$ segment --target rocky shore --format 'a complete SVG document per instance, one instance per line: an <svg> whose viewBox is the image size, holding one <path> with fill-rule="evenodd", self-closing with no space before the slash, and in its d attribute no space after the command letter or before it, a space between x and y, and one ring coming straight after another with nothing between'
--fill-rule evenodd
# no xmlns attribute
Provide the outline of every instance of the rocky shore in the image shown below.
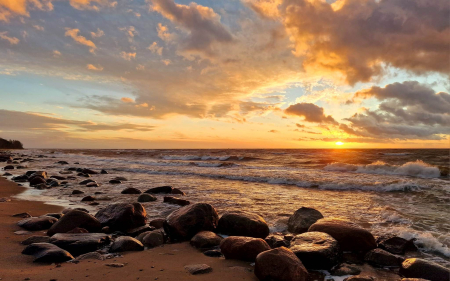
<svg viewBox="0 0 450 281"><path fill-rule="evenodd" d="M76 264L84 260L117 260L126 252L142 252L187 242L200 253L217 263L235 260L247 264L258 280L346 280L350 281L367 280L416 280L449 281L450 270L423 258L412 241L395 236L377 237L362 227L350 221L324 216L317 210L303 206L290 216L287 231L271 233L266 221L260 215L243 211L224 212L220 217L213 205L201 202L192 202L182 197L188 197L182 190L168 186L159 186L143 191L130 187L123 189L122 194L134 194L137 198L135 203L111 203L92 214L85 208L66 209L56 213L30 214L26 212L9 214L17 219L17 224L28 237L22 241L23 246L22 255L31 255L36 263L59 265L69 263ZM60 188L71 189L73 194L82 195L80 203L95 207L98 198L90 191L97 186L95 175L109 173L104 170L95 171L87 167L66 167L57 175L50 175L45 171L27 171L22 163L38 161L41 156L26 158L20 155L0 154L0 161L5 162L4 175L11 177L11 170L23 169L22 173L10 179L18 183L27 183L35 189ZM164 203L181 206L166 217L148 220L146 209L141 203L162 200L156 195L163 195ZM185 264L185 272L190 275L211 275L216 269L213 264ZM118 184L127 179L112 177L109 184ZM110 262L109 267L125 267L121 262ZM62 160L60 166L71 165ZM83 196L88 189L92 195ZM10 199L3 198L4 203Z"/></svg>

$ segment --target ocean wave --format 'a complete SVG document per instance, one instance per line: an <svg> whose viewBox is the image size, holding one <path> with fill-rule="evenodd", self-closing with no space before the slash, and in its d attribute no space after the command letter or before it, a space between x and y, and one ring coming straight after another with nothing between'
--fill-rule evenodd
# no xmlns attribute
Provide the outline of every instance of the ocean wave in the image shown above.
<svg viewBox="0 0 450 281"><path fill-rule="evenodd" d="M239 156L215 156L205 155L201 156L193 155L165 155L167 156L162 156L162 159L167 160L176 160L191 161L195 160L200 161L208 161L212 160L225 161L247 161L260 159L255 157Z"/></svg>
<svg viewBox="0 0 450 281"><path fill-rule="evenodd" d="M389 156L400 156L411 155L414 153L410 153L404 152L406 153L380 153L378 154Z"/></svg>
<svg viewBox="0 0 450 281"><path fill-rule="evenodd" d="M330 171L353 172L359 173L376 174L393 175L410 176L424 178L436 178L440 177L441 173L438 167L432 166L420 160L413 162L408 162L400 166L388 164L382 161L377 161L371 164L365 165L359 165L337 162L327 165L323 170Z"/></svg>

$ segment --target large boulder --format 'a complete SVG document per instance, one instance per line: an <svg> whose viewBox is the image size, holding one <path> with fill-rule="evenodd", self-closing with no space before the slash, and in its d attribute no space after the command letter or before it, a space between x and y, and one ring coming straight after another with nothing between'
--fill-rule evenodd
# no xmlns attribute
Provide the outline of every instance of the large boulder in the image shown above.
<svg viewBox="0 0 450 281"><path fill-rule="evenodd" d="M102 227L100 221L94 217L82 211L76 210L72 210L67 213L47 231L47 235L51 236L57 233L65 233L70 231L75 228L83 228L91 232L96 232L100 231Z"/></svg>
<svg viewBox="0 0 450 281"><path fill-rule="evenodd" d="M110 251L113 252L137 251L141 251L145 249L142 243L138 240L134 238L127 236L122 236L117 238L111 246Z"/></svg>
<svg viewBox="0 0 450 281"><path fill-rule="evenodd" d="M417 258L411 258L405 260L402 264L400 268L400 274L408 278L421 278L432 281L450 281L450 270L433 262Z"/></svg>
<svg viewBox="0 0 450 281"><path fill-rule="evenodd" d="M27 246L22 252L22 254L35 256L34 262L49 263L60 263L68 261L73 259L73 256L68 252L60 248L55 245L48 243L34 243Z"/></svg>
<svg viewBox="0 0 450 281"><path fill-rule="evenodd" d="M173 188L170 186L161 186L159 187L151 188L146 191L144 192L146 193L160 194L158 193L170 194L172 192Z"/></svg>
<svg viewBox="0 0 450 281"><path fill-rule="evenodd" d="M95 216L100 222L104 226L109 226L111 230L120 230L124 231L138 227L146 224L146 212L144 207L139 203L119 203L115 204L109 205L108 206L98 211Z"/></svg>
<svg viewBox="0 0 450 281"><path fill-rule="evenodd" d="M265 280L269 281L273 280L282 281L307 281L308 272L305 268L302 263L297 257L297 256L288 249L284 247L280 247L275 249L266 251L259 254L256 258L254 271L259 280Z"/></svg>
<svg viewBox="0 0 450 281"><path fill-rule="evenodd" d="M327 218L325 219L320 219L310 227L308 231L324 232L330 235L339 242L339 245L342 251L363 252L367 252L377 247L374 236L368 231L360 227L356 224L349 221L344 220L335 218Z"/></svg>
<svg viewBox="0 0 450 281"><path fill-rule="evenodd" d="M400 258L382 249L377 248L367 252L364 258L365 261L374 266L381 267L399 267L401 263L403 260Z"/></svg>
<svg viewBox="0 0 450 281"><path fill-rule="evenodd" d="M247 261L253 261L257 258L255 257L262 252L267 251L271 249L269 245L261 238L257 238L237 236L231 236L226 238L221 242L220 247L222 254L228 259L237 259Z"/></svg>
<svg viewBox="0 0 450 281"><path fill-rule="evenodd" d="M213 232L209 231L202 231L198 233L191 239L190 244L195 247L198 248L202 249L215 247L220 245L220 244L223 239L222 237Z"/></svg>
<svg viewBox="0 0 450 281"><path fill-rule="evenodd" d="M110 236L102 233L59 233L51 236L49 243L53 244L69 252L74 256L76 256L90 252L95 251L110 243Z"/></svg>
<svg viewBox="0 0 450 281"><path fill-rule="evenodd" d="M32 231L36 231L49 229L52 225L58 221L56 218L48 216L42 216L40 217L33 217L24 219L18 222L17 225L27 230Z"/></svg>
<svg viewBox="0 0 450 281"><path fill-rule="evenodd" d="M322 219L323 215L318 211L312 208L302 207L301 208L294 212L294 214L289 218L288 223L288 228L289 232L299 234L303 233L308 231L309 227L320 219Z"/></svg>
<svg viewBox="0 0 450 281"><path fill-rule="evenodd" d="M263 238L263 239L269 235L269 228L267 224L263 218L259 215L247 212L239 211L234 211L232 212L226 212L220 219L218 223L218 227L217 231L224 234L234 236L244 236L258 238Z"/></svg>
<svg viewBox="0 0 450 281"><path fill-rule="evenodd" d="M340 258L340 251L338 242L334 238L327 234L322 232L307 232L295 236L290 245L290 249L303 263L307 269L313 269L317 270L322 269L326 270L330 269L338 263Z"/></svg>
<svg viewBox="0 0 450 281"><path fill-rule="evenodd" d="M195 204L189 205L176 210L169 215L164 222L163 226L165 231L172 241L182 241L191 239L196 234L201 231L214 231L219 220L218 215L214 207L206 203L197 203Z"/></svg>

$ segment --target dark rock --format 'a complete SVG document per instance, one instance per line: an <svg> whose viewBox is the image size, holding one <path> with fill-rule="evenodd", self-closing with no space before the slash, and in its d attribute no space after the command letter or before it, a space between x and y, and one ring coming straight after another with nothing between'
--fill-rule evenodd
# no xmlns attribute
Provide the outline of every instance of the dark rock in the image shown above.
<svg viewBox="0 0 450 281"><path fill-rule="evenodd" d="M320 219L309 228L309 231L325 232L330 235L339 242L339 245L342 251L367 252L375 248L376 248L376 244L375 239L372 234L368 231L349 221L339 219L335 218L328 218L326 219Z"/></svg>
<svg viewBox="0 0 450 281"><path fill-rule="evenodd" d="M248 261L254 261L257 255L262 252L270 250L270 246L261 238L257 238L237 236L231 236L222 240L220 247L222 254L228 259L236 259Z"/></svg>
<svg viewBox="0 0 450 281"><path fill-rule="evenodd" d="M370 276L356 275L354 276L352 276L344 279L344 281L373 281L376 279Z"/></svg>
<svg viewBox="0 0 450 281"><path fill-rule="evenodd" d="M285 238L283 234L279 233L270 233L265 239L265 240L269 245L272 248L283 247L287 247L287 249L290 245L290 241L286 239Z"/></svg>
<svg viewBox="0 0 450 281"><path fill-rule="evenodd" d="M4 176L12 176L12 174L7 172L2 175Z"/></svg>
<svg viewBox="0 0 450 281"><path fill-rule="evenodd" d="M95 202L91 202L89 203L88 204L88 205L93 206L97 206L101 203Z"/></svg>
<svg viewBox="0 0 450 281"><path fill-rule="evenodd" d="M41 216L43 217L33 217L24 219L18 222L17 225L27 230L32 231L36 231L49 229L52 225L58 221L59 220L53 217Z"/></svg>
<svg viewBox="0 0 450 281"><path fill-rule="evenodd" d="M44 215L47 216L48 216L56 218L59 220L63 215L62 213L48 213Z"/></svg>
<svg viewBox="0 0 450 281"><path fill-rule="evenodd" d="M63 165L68 165L69 163L65 161L59 161L55 163Z"/></svg>
<svg viewBox="0 0 450 281"><path fill-rule="evenodd" d="M145 225L146 223L146 212L144 207L139 203L118 203L116 204L112 204L98 211L95 216L101 223L104 226L109 226L113 230L121 230L123 231Z"/></svg>
<svg viewBox="0 0 450 281"><path fill-rule="evenodd" d="M61 212L64 214L66 214L71 211L74 210L82 211L83 212L88 213L90 212L86 209L82 208L78 208L70 209L72 208L69 208L65 209Z"/></svg>
<svg viewBox="0 0 450 281"><path fill-rule="evenodd" d="M26 213L20 213L12 215L12 217L26 218L30 218L32 217L29 213L25 212Z"/></svg>
<svg viewBox="0 0 450 281"><path fill-rule="evenodd" d="M84 169L83 168L82 173L87 174L97 174L99 173L90 169Z"/></svg>
<svg viewBox="0 0 450 281"><path fill-rule="evenodd" d="M165 196L164 199L163 203L164 202L168 203L182 206L186 206L190 204L190 201L174 197L170 196Z"/></svg>
<svg viewBox="0 0 450 281"><path fill-rule="evenodd" d="M357 267L350 265L343 263L345 264L341 264L337 267L334 268L329 272L333 275L338 276L353 275L357 275L361 273L361 270Z"/></svg>
<svg viewBox="0 0 450 281"><path fill-rule="evenodd" d="M223 256L221 252L219 251L221 250L208 250L204 252L203 253L203 254L209 257L221 257Z"/></svg>
<svg viewBox="0 0 450 281"><path fill-rule="evenodd" d="M270 280L293 281L307 281L308 272L305 268L300 260L288 249L284 247L280 247L275 249L269 250L261 253L256 257L255 266L255 274L259 280Z"/></svg>
<svg viewBox="0 0 450 281"><path fill-rule="evenodd" d="M124 188L126 189L122 190L121 194L141 194L142 192L142 191L136 188L131 187L127 187L129 188Z"/></svg>
<svg viewBox="0 0 450 281"><path fill-rule="evenodd" d="M177 188L173 188L171 192L171 194L184 195L182 196L186 195L184 192Z"/></svg>
<svg viewBox="0 0 450 281"><path fill-rule="evenodd" d="M100 185L98 183L94 182L89 182L91 183L86 184L86 187L99 187Z"/></svg>
<svg viewBox="0 0 450 281"><path fill-rule="evenodd" d="M77 227L67 232L68 233L78 234L81 233L89 233L89 231L83 228L82 228Z"/></svg>
<svg viewBox="0 0 450 281"><path fill-rule="evenodd" d="M191 265L187 265L184 267L186 271L193 275L204 274L212 272L212 268L209 265L205 264L195 264Z"/></svg>
<svg viewBox="0 0 450 281"><path fill-rule="evenodd" d="M102 233L57 233L50 238L50 243L55 245L69 252L74 256L76 256L90 252L95 251L110 243L110 236Z"/></svg>
<svg viewBox="0 0 450 281"><path fill-rule="evenodd" d="M340 258L340 251L338 242L328 234L320 232L307 232L295 236L290 245L290 249L303 263L307 269L313 269L317 270L322 269L330 269L338 263Z"/></svg>
<svg viewBox="0 0 450 281"><path fill-rule="evenodd" d="M172 192L173 188L170 186L160 186L162 187L157 187L146 190L145 193L155 193L153 194L163 193L168 194Z"/></svg>
<svg viewBox="0 0 450 281"><path fill-rule="evenodd" d="M36 185L35 184L35 188L39 190L49 189L48 188L48 186L44 183Z"/></svg>
<svg viewBox="0 0 450 281"><path fill-rule="evenodd" d="M73 256L68 252L60 248L55 245L48 243L34 243L27 246L22 252L22 254L35 256L34 262L49 263L60 263L68 261L73 259Z"/></svg>
<svg viewBox="0 0 450 281"><path fill-rule="evenodd" d="M36 186L40 184L45 184L47 183L45 179L39 176L37 176L33 177L30 181L29 179L30 185L31 186Z"/></svg>
<svg viewBox="0 0 450 281"><path fill-rule="evenodd" d="M160 231L152 231L148 233L142 238L142 243L145 247L152 248L159 246L163 244L164 244L164 234Z"/></svg>
<svg viewBox="0 0 450 281"><path fill-rule="evenodd" d="M50 239L50 237L46 236L33 236L29 237L23 241L20 243L24 245L29 245L35 243L48 243Z"/></svg>
<svg viewBox="0 0 450 281"><path fill-rule="evenodd" d="M401 259L394 255L382 249L377 248L366 253L365 257L365 261L374 266L383 267L399 267L402 261Z"/></svg>
<svg viewBox="0 0 450 281"><path fill-rule="evenodd" d="M157 229L163 228L163 226L165 219L155 219L151 221L150 221L149 225L155 227Z"/></svg>
<svg viewBox="0 0 450 281"><path fill-rule="evenodd" d="M259 215L247 212L239 211L232 212L227 212L220 218L217 231L224 234L234 236L243 236L259 238L265 238L269 233L269 228L267 224L263 218Z"/></svg>
<svg viewBox="0 0 450 281"><path fill-rule="evenodd" d="M144 250L144 247L142 243L136 239L128 236L121 236L116 239L112 245L110 249L111 252L116 252L135 251L140 251Z"/></svg>
<svg viewBox="0 0 450 281"><path fill-rule="evenodd" d="M66 180L66 177L54 175L54 176L49 177L57 180Z"/></svg>
<svg viewBox="0 0 450 281"><path fill-rule="evenodd" d="M139 202L149 202L156 201L157 199L156 197L150 194L142 193L144 194L140 194L137 200Z"/></svg>
<svg viewBox="0 0 450 281"><path fill-rule="evenodd" d="M147 225L144 225L139 227L127 230L127 232L126 232L129 236L133 236L133 237L137 236L142 233L149 231L155 230L155 228L151 226Z"/></svg>
<svg viewBox="0 0 450 281"><path fill-rule="evenodd" d="M191 239L194 235L203 230L208 231L214 231L218 222L218 215L215 209L210 204L204 203L198 203L186 206L172 212L166 219L163 226L165 231L172 241L182 241Z"/></svg>
<svg viewBox="0 0 450 281"><path fill-rule="evenodd" d="M33 179L35 177L41 177L45 179L49 178L48 177L48 176L47 172L43 171L33 171L33 173L29 175L28 174L28 171L27 174L25 174L29 176L29 180Z"/></svg>
<svg viewBox="0 0 450 281"><path fill-rule="evenodd" d="M91 179L86 179L88 180L84 180L79 183L79 185L85 185L92 182L96 182L95 181Z"/></svg>
<svg viewBox="0 0 450 281"><path fill-rule="evenodd" d="M73 195L84 194L84 192L79 190L73 190L72 193Z"/></svg>
<svg viewBox="0 0 450 281"><path fill-rule="evenodd" d="M90 232L98 232L101 228L101 224L98 219L85 212L78 210L70 210L56 223L47 231L47 235L51 236L57 233L65 233L77 227L86 229Z"/></svg>
<svg viewBox="0 0 450 281"><path fill-rule="evenodd" d="M97 199L91 196L86 196L82 198L81 201L82 202L89 202L94 201Z"/></svg>
<svg viewBox="0 0 450 281"><path fill-rule="evenodd" d="M432 281L449 281L450 277L450 270L433 262L417 258L411 258L405 260L400 268L400 274L408 278L421 278L426 279Z"/></svg>
<svg viewBox="0 0 450 281"><path fill-rule="evenodd" d="M29 180L27 176L25 175L19 175L21 176L16 176L11 179L15 182L28 182Z"/></svg>
<svg viewBox="0 0 450 281"><path fill-rule="evenodd" d="M124 177L115 177L114 180L123 181L121 182L125 181L128 181L128 179Z"/></svg>
<svg viewBox="0 0 450 281"><path fill-rule="evenodd" d="M378 247L389 252L393 254L398 254L402 255L406 252L413 251L417 251L417 248L414 243L414 239L409 240L403 239L404 238L394 236L394 237L383 238L379 239L378 243Z"/></svg>
<svg viewBox="0 0 450 281"><path fill-rule="evenodd" d="M220 244L223 239L222 237L213 232L209 231L202 231L198 233L190 240L190 244L195 247L198 248L204 249L205 248L212 248L220 245Z"/></svg>
<svg viewBox="0 0 450 281"><path fill-rule="evenodd" d="M14 168L14 166L12 165L8 165L4 167L4 170L13 170Z"/></svg>
<svg viewBox="0 0 450 281"><path fill-rule="evenodd" d="M102 169L100 173L101 174L108 174L108 172L106 170Z"/></svg>
<svg viewBox="0 0 450 281"><path fill-rule="evenodd" d="M111 184L121 184L122 182L122 181L114 179L113 179L108 182Z"/></svg>
<svg viewBox="0 0 450 281"><path fill-rule="evenodd" d="M300 234L308 231L309 227L313 224L318 220L323 218L323 215L318 211L312 208L302 207L301 208L294 212L294 214L289 218L288 223L288 228L289 232L296 233Z"/></svg>

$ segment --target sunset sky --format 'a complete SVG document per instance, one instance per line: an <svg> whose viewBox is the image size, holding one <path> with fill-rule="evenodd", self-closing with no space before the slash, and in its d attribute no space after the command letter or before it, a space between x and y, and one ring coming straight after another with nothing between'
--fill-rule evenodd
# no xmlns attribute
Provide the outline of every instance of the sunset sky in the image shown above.
<svg viewBox="0 0 450 281"><path fill-rule="evenodd" d="M338 141L348 148L448 148L450 128L450 6L447 0L228 0L224 1L144 0L0 0L0 137L20 140L29 148L335 148Z"/></svg>

